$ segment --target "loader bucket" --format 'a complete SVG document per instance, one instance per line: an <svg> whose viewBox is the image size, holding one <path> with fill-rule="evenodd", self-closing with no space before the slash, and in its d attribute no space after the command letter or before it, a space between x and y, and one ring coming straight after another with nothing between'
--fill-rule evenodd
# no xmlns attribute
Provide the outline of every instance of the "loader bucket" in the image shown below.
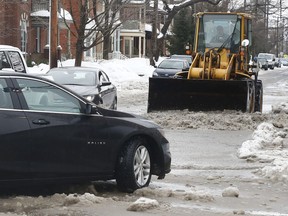
<svg viewBox="0 0 288 216"><path fill-rule="evenodd" d="M187 109L193 111L198 111L229 110L240 110L244 112L248 111L248 106L249 100L247 100L249 91L249 85L253 84L254 80L200 80L168 78L149 78L148 112L164 110L180 110Z"/></svg>

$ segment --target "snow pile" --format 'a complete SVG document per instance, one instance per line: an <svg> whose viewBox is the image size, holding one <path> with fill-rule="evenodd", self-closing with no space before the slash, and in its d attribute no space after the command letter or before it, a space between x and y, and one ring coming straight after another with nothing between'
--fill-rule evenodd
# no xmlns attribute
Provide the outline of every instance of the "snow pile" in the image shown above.
<svg viewBox="0 0 288 216"><path fill-rule="evenodd" d="M244 130L242 129L254 130L257 126L259 124L269 118L269 116L264 114L256 113L250 114L237 111L226 110L222 112L218 111L210 112L194 112L187 110L170 110L163 112L152 112L147 114L146 117L154 121L158 124L165 128L174 129L203 129L226 130Z"/></svg>
<svg viewBox="0 0 288 216"><path fill-rule="evenodd" d="M152 197L150 196L157 197L172 197L181 198L184 200L196 201L205 202L210 202L214 200L214 199L213 195L209 194L205 191L197 190L185 187L178 186L180 187L178 188L177 189L177 185L169 185L172 187L168 188L166 184L163 188L159 186L159 187L155 188L149 187L139 189L134 192L134 194L139 196L146 197ZM157 184L161 185L160 183Z"/></svg>
<svg viewBox="0 0 288 216"><path fill-rule="evenodd" d="M277 122L273 123L265 122L261 123L254 132L251 140L246 140L238 150L238 155L240 159L245 159L249 162L259 162L267 165L255 171L255 173L268 178L274 181L281 181L288 182L288 143L287 138L288 128L287 119L287 115L282 117L282 122Z"/></svg>
<svg viewBox="0 0 288 216"><path fill-rule="evenodd" d="M275 113L279 113L283 112L287 114L288 114L288 104L283 102L275 105L272 105L272 112Z"/></svg>
<svg viewBox="0 0 288 216"><path fill-rule="evenodd" d="M86 193L82 195L76 194L70 194L66 197L65 197L63 206L68 206L73 205L78 203L83 205L88 205L100 203L104 201L105 199L106 198L95 196L94 194Z"/></svg>
<svg viewBox="0 0 288 216"><path fill-rule="evenodd" d="M146 210L154 208L159 207L159 204L157 200L147 198L143 197L141 197L133 203L131 204L130 205L127 209L129 211L135 211L139 212L146 211Z"/></svg>
<svg viewBox="0 0 288 216"><path fill-rule="evenodd" d="M225 197L239 197L239 193L240 193L238 188L234 186L230 186L230 187L224 189L222 193L222 196Z"/></svg>

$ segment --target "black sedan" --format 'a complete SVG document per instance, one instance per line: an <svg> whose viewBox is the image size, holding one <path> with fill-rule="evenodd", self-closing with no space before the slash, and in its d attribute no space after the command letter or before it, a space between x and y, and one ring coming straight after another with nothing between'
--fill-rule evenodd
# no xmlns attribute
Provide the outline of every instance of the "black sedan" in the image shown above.
<svg viewBox="0 0 288 216"><path fill-rule="evenodd" d="M105 108L112 109L117 109L117 90L115 86L111 83L107 74L102 70L98 68L90 67L61 67L57 68L52 68L46 75L56 82L67 87L72 90L89 100L98 105Z"/></svg>
<svg viewBox="0 0 288 216"><path fill-rule="evenodd" d="M164 59L156 68L153 72L152 78L153 77L173 77L177 72L188 71L190 66L188 61L184 59Z"/></svg>
<svg viewBox="0 0 288 216"><path fill-rule="evenodd" d="M149 185L152 174L162 179L170 170L171 157L169 149L169 143L163 135L162 129L154 123L145 119L130 114L108 109L101 108L65 87L47 79L20 73L0 73L0 180L1 184L42 182L46 183L69 182L74 182L115 179L120 190L130 192Z"/></svg>

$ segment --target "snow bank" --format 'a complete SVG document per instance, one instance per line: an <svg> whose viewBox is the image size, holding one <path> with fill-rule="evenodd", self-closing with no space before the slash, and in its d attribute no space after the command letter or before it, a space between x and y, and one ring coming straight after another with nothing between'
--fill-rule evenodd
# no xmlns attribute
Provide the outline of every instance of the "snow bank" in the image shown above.
<svg viewBox="0 0 288 216"><path fill-rule="evenodd" d="M268 178L274 181L281 181L288 182L288 143L287 139L288 127L288 116L284 114L286 114L286 105L281 104L274 109L278 113L282 113L282 117L277 121L271 122L273 123L265 122L261 123L254 132L251 140L246 140L238 150L238 154L239 158L244 159L250 162L256 162L265 163L264 167L259 169L255 171L255 173Z"/></svg>
<svg viewBox="0 0 288 216"><path fill-rule="evenodd" d="M222 196L225 197L239 197L239 195L240 193L238 188L234 186L230 186L230 187L224 189L222 193Z"/></svg>
<svg viewBox="0 0 288 216"><path fill-rule="evenodd" d="M146 188L142 188L135 191L134 194L140 196L145 197L150 196L157 197L176 197L188 201L188 200L193 201L206 202L210 202L214 200L214 197L206 191L196 190L192 188L180 186L177 189L177 184L170 185L168 184L162 184L163 187L160 186L156 188L152 188L151 186ZM158 183L159 186L162 183ZM171 186L168 189L167 186Z"/></svg>
<svg viewBox="0 0 288 216"><path fill-rule="evenodd" d="M146 211L146 210L154 208L159 207L159 204L157 200L153 199L145 198L146 197L141 197L138 199L127 208L128 211L135 211L139 212Z"/></svg>
<svg viewBox="0 0 288 216"><path fill-rule="evenodd" d="M74 194L70 194L66 197L65 197L63 205L66 206L68 206L73 205L78 203L82 205L89 205L103 202L105 199L106 198L96 196L93 194L87 193L82 194L84 195Z"/></svg>

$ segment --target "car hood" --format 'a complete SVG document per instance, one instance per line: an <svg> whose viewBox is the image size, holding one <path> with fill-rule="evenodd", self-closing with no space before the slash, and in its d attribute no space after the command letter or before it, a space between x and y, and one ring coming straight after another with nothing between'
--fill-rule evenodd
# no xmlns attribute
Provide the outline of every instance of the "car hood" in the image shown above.
<svg viewBox="0 0 288 216"><path fill-rule="evenodd" d="M158 74L164 74L173 75L177 73L178 72L182 72L182 69L172 69L168 68L170 69L160 68L156 68L154 72L156 72Z"/></svg>
<svg viewBox="0 0 288 216"><path fill-rule="evenodd" d="M133 114L128 113L115 110L106 109L104 108L99 107L96 109L100 112L99 113L106 117L111 117L126 120L124 121L128 121L132 123L136 123L137 125L141 125L147 128L162 128L154 122L147 119L139 115Z"/></svg>
<svg viewBox="0 0 288 216"><path fill-rule="evenodd" d="M72 85L63 85L67 88L75 92L80 95L84 96L89 95L95 95L99 93L98 89L94 86L88 86Z"/></svg>

